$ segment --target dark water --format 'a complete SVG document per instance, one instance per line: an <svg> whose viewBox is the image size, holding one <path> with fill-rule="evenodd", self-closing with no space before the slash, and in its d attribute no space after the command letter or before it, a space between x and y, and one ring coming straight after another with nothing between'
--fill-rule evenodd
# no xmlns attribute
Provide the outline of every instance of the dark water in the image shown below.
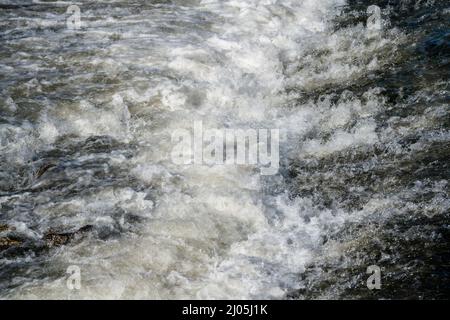
<svg viewBox="0 0 450 320"><path fill-rule="evenodd" d="M448 299L450 286L448 178L450 174L449 103L450 7L448 2L435 0L369 1L312 0L296 1L80 1L82 29L67 30L67 5L34 4L29 1L0 1L0 297L5 298L170 298L385 299ZM198 120L211 127L280 128L280 174L265 177L248 167L179 167L170 162L171 132L180 128L190 128ZM82 290L70 291L66 285L66 269L73 264L81 268ZM381 267L381 290L368 290L366 268L372 265ZM381 31L373 31L367 26L369 5L381 7Z"/></svg>
<svg viewBox="0 0 450 320"><path fill-rule="evenodd" d="M311 265L302 277L306 287L291 294L294 298L315 298L327 296L330 291L334 297L349 299L367 298L400 299L447 299L450 291L449 221L448 188L450 145L448 140L449 116L449 82L450 32L448 3L443 1L376 1L377 5L383 8L383 15L389 19L390 28L399 28L407 37L406 43L395 49L396 60L383 70L368 74L358 83L327 90L327 94L339 94L346 89L359 97L370 88L380 88L384 103L383 109L375 116L379 133L391 128L389 135L369 150L346 152L321 161L301 162L291 167L292 191L293 196L309 194L322 206L347 210L360 210L373 199L392 199L387 207L364 220L348 224L324 237L324 242L348 243L342 255ZM367 1L350 1L343 13L336 20L336 31L365 21L365 8L371 3ZM365 270L370 263L380 266L384 273L383 290L367 291ZM366 190L356 193L351 190L360 186ZM420 118L427 118L427 124L417 124ZM336 170L340 173L330 177L328 173Z"/></svg>

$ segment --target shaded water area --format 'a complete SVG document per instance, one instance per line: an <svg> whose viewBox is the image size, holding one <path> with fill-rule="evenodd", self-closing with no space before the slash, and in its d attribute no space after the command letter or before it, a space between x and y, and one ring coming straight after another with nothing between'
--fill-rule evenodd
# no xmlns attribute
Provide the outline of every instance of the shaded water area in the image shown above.
<svg viewBox="0 0 450 320"><path fill-rule="evenodd" d="M295 0L79 1L82 28L70 31L66 24L68 3L0 0L0 298L55 298L141 298L164 299L196 298L319 299L440 299L450 297L449 175L450 143L449 103L450 5L444 0ZM265 177L253 166L180 166L171 162L171 134L178 129L190 129L199 119L208 128L280 128L280 173ZM381 267L381 290L368 290L366 268L372 264ZM68 290L66 269L74 264L81 269L81 290ZM373 30L367 24L369 5L381 7L381 31Z"/></svg>

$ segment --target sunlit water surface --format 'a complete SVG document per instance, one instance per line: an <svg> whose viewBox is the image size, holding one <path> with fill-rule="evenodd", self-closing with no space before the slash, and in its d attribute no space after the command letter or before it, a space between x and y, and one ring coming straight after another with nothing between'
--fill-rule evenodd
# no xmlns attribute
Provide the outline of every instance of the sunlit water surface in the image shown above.
<svg viewBox="0 0 450 320"><path fill-rule="evenodd" d="M82 29L70 30L66 25L68 4L0 1L0 189L0 238L17 241L0 248L0 298L108 298L193 299L276 298L448 298L449 288L449 86L450 7L446 1L280 0L79 1ZM194 121L201 121L206 128L280 128L280 169L277 175L263 177L255 166L178 166L171 161L171 134L178 129L191 129ZM382 267L383 290L368 291L366 269L370 264ZM367 8L374 3L382 9L381 32L367 27ZM68 290L66 270L71 265L80 266L82 290ZM48 246L48 233L70 234L84 227L86 232L78 232L68 243Z"/></svg>

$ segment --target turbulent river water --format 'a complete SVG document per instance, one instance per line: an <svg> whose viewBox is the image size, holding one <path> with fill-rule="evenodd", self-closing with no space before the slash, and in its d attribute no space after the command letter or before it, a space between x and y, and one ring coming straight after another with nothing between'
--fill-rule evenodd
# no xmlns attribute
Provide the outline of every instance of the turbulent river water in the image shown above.
<svg viewBox="0 0 450 320"><path fill-rule="evenodd" d="M222 0L114 0L65 2L0 0L0 298L72 299L83 298L217 299L414 298L448 298L450 293L449 168L450 151L449 82L450 4L442 0ZM280 169L276 175L263 176L256 167L241 165L175 165L171 159L173 131L192 128L195 120L210 128L276 128L280 130ZM372 264L381 267L382 290L368 290L366 268ZM66 270L73 265L80 269L81 289L68 290ZM72 3L80 8L81 29L68 29L68 8ZM368 6L380 7L380 29L371 28Z"/></svg>

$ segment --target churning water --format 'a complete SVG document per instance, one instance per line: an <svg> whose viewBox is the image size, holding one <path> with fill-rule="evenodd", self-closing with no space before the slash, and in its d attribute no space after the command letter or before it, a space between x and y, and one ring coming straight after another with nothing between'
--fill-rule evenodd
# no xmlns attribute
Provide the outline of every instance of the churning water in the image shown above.
<svg viewBox="0 0 450 320"><path fill-rule="evenodd" d="M81 28L68 29L68 2L0 0L0 298L151 298L156 299L215 298L449 298L450 286L449 178L450 140L449 106L450 6L446 0L171 0L113 0L95 1L79 0ZM279 128L280 132L280 169L276 175L264 176L253 166L227 166L175 165L171 159L171 135L176 129L191 129L195 120L210 128ZM372 264L381 267L382 290L368 290L366 268ZM66 270L76 265L81 271L81 290L68 290ZM373 4L381 8L381 17L371 21L366 9Z"/></svg>

